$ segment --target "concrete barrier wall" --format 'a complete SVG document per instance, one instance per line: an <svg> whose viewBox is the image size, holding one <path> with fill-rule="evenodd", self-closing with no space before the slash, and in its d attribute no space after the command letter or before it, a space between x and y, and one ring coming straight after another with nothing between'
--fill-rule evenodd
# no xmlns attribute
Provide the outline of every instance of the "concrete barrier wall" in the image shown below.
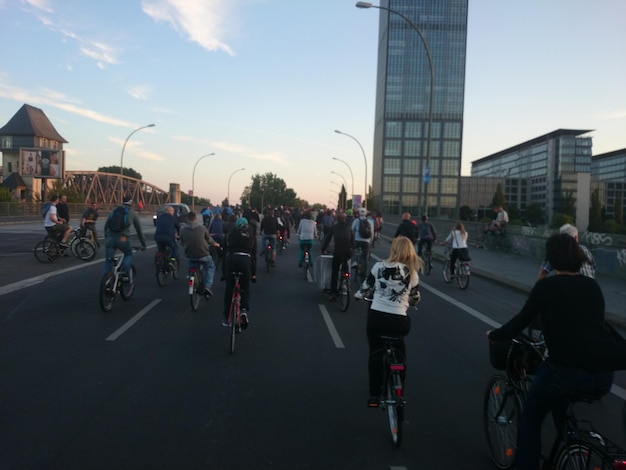
<svg viewBox="0 0 626 470"><path fill-rule="evenodd" d="M587 232L580 232L579 241L591 251L595 259L598 273L626 280L626 236L622 235ZM556 231L547 227L532 227L508 225L506 231L511 253L521 256L536 259L540 262L544 259L545 251L545 240ZM465 227L469 234L469 242L470 250L475 249L476 243L481 237L484 224L473 222L463 222ZM448 219L429 219L437 231L438 239L443 240L449 233L456 221ZM400 221L400 216L386 216L385 225L397 226ZM395 228L386 230L386 233L395 232Z"/></svg>

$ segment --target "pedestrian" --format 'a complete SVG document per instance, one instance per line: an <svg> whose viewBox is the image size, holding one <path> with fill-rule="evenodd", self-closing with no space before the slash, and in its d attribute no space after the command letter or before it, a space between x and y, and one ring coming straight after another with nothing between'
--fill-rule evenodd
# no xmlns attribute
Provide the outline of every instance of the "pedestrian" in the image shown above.
<svg viewBox="0 0 626 470"><path fill-rule="evenodd" d="M565 224L559 228L559 233L563 233L567 234L575 239L584 256L584 259L581 265L580 274L593 278L595 278L596 268L594 257L587 248L579 243L578 229L574 226L570 224ZM546 257L539 271L537 280L540 280L548 276L548 275L553 269Z"/></svg>

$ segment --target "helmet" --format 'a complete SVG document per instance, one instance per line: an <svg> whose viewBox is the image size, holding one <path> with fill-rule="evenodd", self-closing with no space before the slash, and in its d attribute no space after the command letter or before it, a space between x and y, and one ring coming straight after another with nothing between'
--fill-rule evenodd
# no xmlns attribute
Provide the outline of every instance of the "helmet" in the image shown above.
<svg viewBox="0 0 626 470"><path fill-rule="evenodd" d="M364 208L362 207L360 208L359 209L359 216L366 216L367 212L368 211Z"/></svg>

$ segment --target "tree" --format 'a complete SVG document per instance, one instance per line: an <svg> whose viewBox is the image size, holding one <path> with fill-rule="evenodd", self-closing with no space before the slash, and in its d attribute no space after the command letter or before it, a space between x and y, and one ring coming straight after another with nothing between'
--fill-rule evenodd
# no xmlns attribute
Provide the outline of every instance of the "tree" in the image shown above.
<svg viewBox="0 0 626 470"><path fill-rule="evenodd" d="M595 232L601 232L603 227L602 206L600 199L599 190L595 189L592 194L591 200L591 204L589 218L589 222L588 231Z"/></svg>
<svg viewBox="0 0 626 470"><path fill-rule="evenodd" d="M6 188L0 188L0 202L12 202L13 200L12 193L10 189Z"/></svg>
<svg viewBox="0 0 626 470"><path fill-rule="evenodd" d="M62 179L55 179L51 185L51 189L46 193L49 195L53 193L59 195L66 195L68 203L85 203L85 195L80 193L73 187L65 187Z"/></svg>
<svg viewBox="0 0 626 470"><path fill-rule="evenodd" d="M460 210L459 216L460 220L466 221L470 221L474 220L474 214L472 210L469 206L465 205L460 207L459 212Z"/></svg>
<svg viewBox="0 0 626 470"><path fill-rule="evenodd" d="M527 222L534 226L540 225L544 223L545 219L542 207L537 203L531 203L526 206L524 217Z"/></svg>
<svg viewBox="0 0 626 470"><path fill-rule="evenodd" d="M500 206L505 207L505 196L503 188L501 183L498 183L492 201L492 207L496 207Z"/></svg>
<svg viewBox="0 0 626 470"><path fill-rule="evenodd" d="M121 174L120 166L110 166L106 167L101 167L96 170L99 172L103 172L117 174ZM142 180L142 175L131 168L124 167L123 175L129 177L135 178L141 180Z"/></svg>
<svg viewBox="0 0 626 470"><path fill-rule="evenodd" d="M274 207L281 205L288 206L297 206L299 201L294 190L287 187L286 182L274 174L269 172L262 175L258 174L252 175L250 185L245 188L241 196L242 204L257 208L261 211L264 206L270 205Z"/></svg>

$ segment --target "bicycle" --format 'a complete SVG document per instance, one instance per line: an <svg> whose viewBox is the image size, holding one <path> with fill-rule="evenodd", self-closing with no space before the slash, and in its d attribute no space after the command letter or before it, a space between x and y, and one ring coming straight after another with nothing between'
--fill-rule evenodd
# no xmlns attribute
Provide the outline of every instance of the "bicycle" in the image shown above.
<svg viewBox="0 0 626 470"><path fill-rule="evenodd" d="M489 378L484 398L483 407L483 424L492 461L500 469L511 469L515 465L517 446L517 437L521 414L531 382L530 375L534 374L538 366L544 359L546 351L545 343L542 338L535 340L529 335L521 335L509 342L489 342L489 354L491 365L498 370L505 371L505 374L496 374Z"/></svg>
<svg viewBox="0 0 626 470"><path fill-rule="evenodd" d="M217 246L211 245L209 248L209 253L213 260L216 268L216 272L220 272L222 266L224 254L223 249L221 246Z"/></svg>
<svg viewBox="0 0 626 470"><path fill-rule="evenodd" d="M230 275L234 277L234 283L228 317L230 348L230 355L234 354L235 348L235 342L236 334L241 333L243 327L247 327L247 323L243 326L241 319L241 290L240 279L244 274L240 272L234 272Z"/></svg>
<svg viewBox="0 0 626 470"><path fill-rule="evenodd" d="M469 261L461 261L459 257L457 257L454 267L454 276L460 289L465 290L469 286L470 272L470 265ZM443 273L443 277L446 283L450 283L453 278L451 274L451 256L452 250L450 246L447 246L444 252L447 258L444 264Z"/></svg>
<svg viewBox="0 0 626 470"><path fill-rule="evenodd" d="M356 285L358 286L359 282L359 277L362 273L364 269L364 263L363 250L360 246L355 248L353 257L354 259L352 263L352 268L354 272L354 276L353 277Z"/></svg>
<svg viewBox="0 0 626 470"><path fill-rule="evenodd" d="M286 249L286 241L285 239L282 231L278 231L278 237L277 244L279 248L278 253L279 255L283 255Z"/></svg>
<svg viewBox="0 0 626 470"><path fill-rule="evenodd" d="M188 292L190 300L190 304L193 311L197 311L199 307L201 298L206 296L207 300L211 295L205 294L204 285L204 271L198 261L188 261L189 265L188 270Z"/></svg>
<svg viewBox="0 0 626 470"><path fill-rule="evenodd" d="M384 343L384 348L376 352L382 352L383 382L383 394L378 405L383 410L387 411L388 422L390 435L393 444L397 449L401 446L403 434L404 407L406 403L404 396L403 377L406 367L401 353L397 347L397 344L400 338L392 336L380 336Z"/></svg>
<svg viewBox="0 0 626 470"><path fill-rule="evenodd" d="M170 278L178 279L179 275L179 267L178 260L171 257L172 251L170 245L165 245L163 251L158 250L155 255L156 278L159 286L164 286L169 282Z"/></svg>
<svg viewBox="0 0 626 470"><path fill-rule="evenodd" d="M430 275L432 268L432 242L430 243L425 243L422 251L423 255L422 259L424 260L423 267L423 271L425 275Z"/></svg>
<svg viewBox="0 0 626 470"><path fill-rule="evenodd" d="M342 259L340 267L340 276L338 289L337 293L340 307L342 312L347 312L350 302L351 293L350 280L350 273L349 258L344 258L346 259Z"/></svg>
<svg viewBox="0 0 626 470"><path fill-rule="evenodd" d="M104 274L100 282L99 297L100 308L105 312L111 311L115 297L119 293L123 300L129 300L133 294L135 289L136 271L134 265L131 265L131 271L123 277L120 270L125 255L121 252L109 259L114 263L112 269ZM132 247L133 251L137 251L142 250L142 247Z"/></svg>
<svg viewBox="0 0 626 470"><path fill-rule="evenodd" d="M476 245L477 248L482 248L486 250L497 250L501 251L506 252L510 251L510 243L508 237L506 237L506 233L505 229L501 229L495 231L488 229L484 231L481 239Z"/></svg>
<svg viewBox="0 0 626 470"><path fill-rule="evenodd" d="M47 233L43 240L37 243L34 249L34 255L37 260L42 263L50 263L63 256L65 256L68 250L77 258L87 262L94 259L96 252L96 247L87 237L80 237L79 233L79 229L73 229L67 243L67 247L62 245L61 240L63 234L59 232L55 233L50 230L46 229Z"/></svg>
<svg viewBox="0 0 626 470"><path fill-rule="evenodd" d="M272 256L272 252L273 248L272 248L270 239L268 237L266 240L265 252L264 253L266 272L269 273L270 269L273 265Z"/></svg>

